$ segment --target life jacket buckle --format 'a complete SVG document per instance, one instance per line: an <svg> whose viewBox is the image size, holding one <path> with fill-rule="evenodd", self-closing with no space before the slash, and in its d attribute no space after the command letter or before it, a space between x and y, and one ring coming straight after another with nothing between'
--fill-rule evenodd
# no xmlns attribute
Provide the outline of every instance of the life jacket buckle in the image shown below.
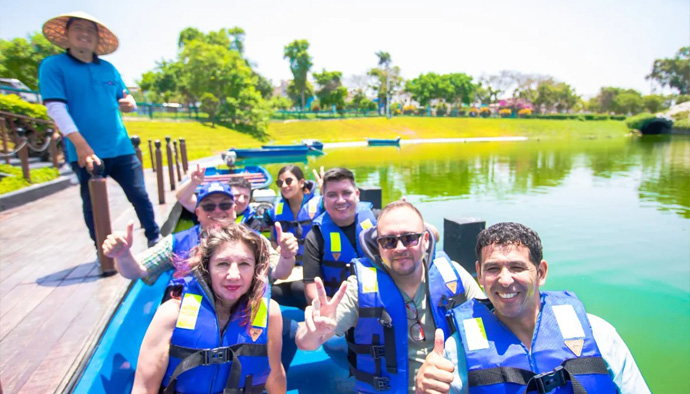
<svg viewBox="0 0 690 394"><path fill-rule="evenodd" d="M204 365L219 364L223 364L228 362L229 360L228 348L213 348L215 349L210 349L204 352Z"/></svg>
<svg viewBox="0 0 690 394"><path fill-rule="evenodd" d="M376 391L383 391L390 390L390 380L388 377L374 376L373 380L374 384L374 387Z"/></svg>
<svg viewBox="0 0 690 394"><path fill-rule="evenodd" d="M374 359L378 359L380 358L385 357L385 346L381 346L371 345L370 350L371 355Z"/></svg>
<svg viewBox="0 0 690 394"><path fill-rule="evenodd" d="M564 386L567 382L567 378L563 366L557 366L553 371L547 372L542 373L537 375L531 379L535 381L537 390L541 394L548 393L556 388Z"/></svg>

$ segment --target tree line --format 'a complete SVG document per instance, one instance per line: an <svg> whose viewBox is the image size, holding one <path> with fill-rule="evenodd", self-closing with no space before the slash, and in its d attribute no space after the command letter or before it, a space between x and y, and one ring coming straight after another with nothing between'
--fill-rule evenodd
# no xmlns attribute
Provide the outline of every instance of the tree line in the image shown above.
<svg viewBox="0 0 690 394"><path fill-rule="evenodd" d="M657 94L643 95L636 90L616 87L602 87L596 96L584 101L573 87L548 75L538 75L506 70L493 75L484 75L476 79L464 73L441 74L430 72L405 81L389 52L380 51L376 53L378 61L365 75L353 76L349 90L345 85L342 72L334 70L313 70L313 58L309 52L309 42L303 39L290 42L284 48L283 55L294 77L286 86L287 97L273 94L273 83L256 71L256 67L245 55L245 31L238 27L204 33L190 26L178 34L176 58L158 61L154 69L143 74L137 82L144 93L138 100L157 103L176 102L200 106L214 125L218 122L255 134L265 134L272 110L283 109L342 111L348 109L400 113L408 107L446 113L472 105L487 105L501 102L514 109L530 103L537 112L549 113L582 112L633 114L644 111L658 112L671 104L690 100L690 47L682 47L673 58L655 59L647 79L662 87L667 87L678 93L664 96ZM41 59L63 51L51 44L38 31L26 39L0 40L0 77L20 79L32 89L38 89L37 70Z"/></svg>

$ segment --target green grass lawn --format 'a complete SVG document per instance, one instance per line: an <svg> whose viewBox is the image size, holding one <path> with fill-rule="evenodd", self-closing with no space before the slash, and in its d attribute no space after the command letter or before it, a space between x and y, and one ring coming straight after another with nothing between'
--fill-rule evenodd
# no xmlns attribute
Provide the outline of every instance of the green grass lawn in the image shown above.
<svg viewBox="0 0 690 394"><path fill-rule="evenodd" d="M186 139L189 160L212 156L232 147L240 148L257 147L269 141L276 143L293 143L310 138L317 139L323 142L363 141L367 138L388 138L400 136L404 139L524 136L531 138L600 138L626 135L628 131L624 121L585 121L571 120L454 118L402 117L388 119L382 117L370 118L274 122L270 123L266 140L262 141L243 133L218 125L214 129L208 124L192 121L177 122L124 119L129 135L139 135L142 140L142 150L148 155L148 140L164 139L167 134L174 139L181 138ZM150 168L150 160L144 160L144 165Z"/></svg>
<svg viewBox="0 0 690 394"><path fill-rule="evenodd" d="M32 183L29 183L24 179L21 167L2 164L0 167L0 172L1 172L11 175L0 179L0 195L4 194L27 187L31 185L50 181L59 177L59 171L53 167L49 168L31 169L30 172Z"/></svg>

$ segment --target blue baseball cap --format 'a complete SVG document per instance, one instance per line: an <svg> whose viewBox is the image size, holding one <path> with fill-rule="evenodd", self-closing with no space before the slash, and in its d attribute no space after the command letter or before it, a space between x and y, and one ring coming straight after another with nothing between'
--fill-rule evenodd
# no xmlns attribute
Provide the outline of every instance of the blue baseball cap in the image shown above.
<svg viewBox="0 0 690 394"><path fill-rule="evenodd" d="M215 194L223 194L234 200L234 196L231 190L230 186L225 183L215 181L213 182L209 182L201 185L199 189L197 199L197 207L200 205L201 201L210 195Z"/></svg>

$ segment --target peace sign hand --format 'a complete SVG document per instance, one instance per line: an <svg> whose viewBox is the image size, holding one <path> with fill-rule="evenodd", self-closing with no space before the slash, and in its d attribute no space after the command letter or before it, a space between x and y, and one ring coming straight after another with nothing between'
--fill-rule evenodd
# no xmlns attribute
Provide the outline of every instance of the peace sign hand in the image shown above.
<svg viewBox="0 0 690 394"><path fill-rule="evenodd" d="M323 194L323 186L324 168L322 165L319 172L318 173L316 169L313 169L313 174L317 183L318 187L322 194Z"/></svg>
<svg viewBox="0 0 690 394"><path fill-rule="evenodd" d="M313 300L312 305L307 307L305 311L305 322L309 335L316 335L321 337L325 341L324 337L333 335L337 324L336 319L336 314L337 308L345 294L347 287L347 282L343 282L339 289L330 300L326 294L323 282L318 276L315 280L318 296L317 298Z"/></svg>
<svg viewBox="0 0 690 394"><path fill-rule="evenodd" d="M196 166L196 170L193 170L190 174L190 178L193 184L197 186L203 183L205 174L205 167L201 166L198 163Z"/></svg>

